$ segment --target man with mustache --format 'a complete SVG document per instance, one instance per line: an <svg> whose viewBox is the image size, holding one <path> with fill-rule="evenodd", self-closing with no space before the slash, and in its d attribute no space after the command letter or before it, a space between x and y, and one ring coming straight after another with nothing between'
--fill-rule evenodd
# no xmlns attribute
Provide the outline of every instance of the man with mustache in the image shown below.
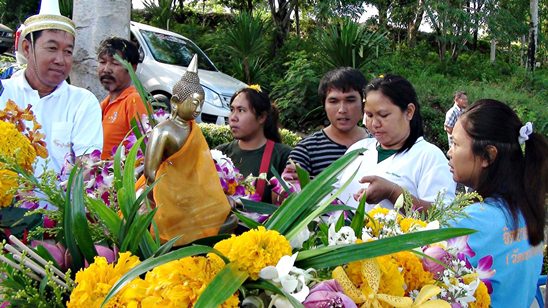
<svg viewBox="0 0 548 308"><path fill-rule="evenodd" d="M114 37L102 41L97 51L98 57L98 76L103 87L110 93L101 103L104 143L101 158L106 159L112 158L116 148L131 130L131 122L135 117L137 121L143 116L147 114L147 110L136 89L133 85L128 71L124 67L123 65L114 58L116 54L131 64L135 70L139 61L139 55L137 47L131 42L122 38Z"/></svg>
<svg viewBox="0 0 548 308"><path fill-rule="evenodd" d="M101 113L97 98L88 90L70 85L65 81L70 73L73 62L73 51L75 39L75 25L72 20L60 14L57 0L43 1L40 9L40 13L27 18L23 25L17 48L18 52L28 63L27 68L19 72L10 79L0 81L0 109L4 109L8 100L14 101L19 107L23 109L30 105L36 119L42 126L40 130L45 136L49 156L47 160L38 158L34 172L37 176L42 174L44 167L59 173L67 158L72 161L95 150L102 149L102 138Z"/></svg>

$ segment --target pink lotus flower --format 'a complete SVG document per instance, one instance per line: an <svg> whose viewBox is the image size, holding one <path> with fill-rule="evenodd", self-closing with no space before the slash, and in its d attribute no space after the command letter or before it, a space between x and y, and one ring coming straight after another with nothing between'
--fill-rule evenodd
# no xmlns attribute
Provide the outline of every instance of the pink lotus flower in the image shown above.
<svg viewBox="0 0 548 308"><path fill-rule="evenodd" d="M438 246L429 246L423 250L424 254L425 254L444 264L449 265L453 258L451 254L450 254L444 249ZM444 266L433 260L425 257L422 260L423 267L428 271L434 274L435 278L439 278L439 277L443 272L445 268Z"/></svg>
<svg viewBox="0 0 548 308"><path fill-rule="evenodd" d="M42 241L36 240L31 242L31 247L34 248L41 246L45 248L54 259L57 264L62 271L66 271L70 266L71 261L71 257L69 253L66 249L62 244L48 241Z"/></svg>
<svg viewBox="0 0 548 308"><path fill-rule="evenodd" d="M340 307L353 308L357 307L355 303L346 295L344 293L338 282L335 280L326 280L316 285L310 292L307 298L303 303L305 307L309 308L330 307Z"/></svg>

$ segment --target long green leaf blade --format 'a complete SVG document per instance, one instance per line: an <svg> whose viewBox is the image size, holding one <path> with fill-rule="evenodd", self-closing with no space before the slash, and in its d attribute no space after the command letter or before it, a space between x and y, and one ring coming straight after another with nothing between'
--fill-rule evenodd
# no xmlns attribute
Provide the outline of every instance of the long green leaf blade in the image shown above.
<svg viewBox="0 0 548 308"><path fill-rule="evenodd" d="M85 209L84 200L84 196L83 169L78 168L73 184L71 200L71 205L72 209L70 212L70 220L69 222L72 226L72 232L74 233L74 237L79 249L90 264L94 261L94 258L97 254L91 235Z"/></svg>
<svg viewBox="0 0 548 308"><path fill-rule="evenodd" d="M256 280L258 281L254 281L249 283L245 283L245 287L246 287L250 289L260 289L269 291L285 296L290 302L294 308L303 307L305 307L301 303L292 296L283 290L283 288L280 288L273 284L269 281L261 279Z"/></svg>
<svg viewBox="0 0 548 308"><path fill-rule="evenodd" d="M218 307L237 291L238 289L249 276L247 272L239 270L235 263L229 263L219 272L209 284L199 298L194 307L197 308L201 308Z"/></svg>
<svg viewBox="0 0 548 308"><path fill-rule="evenodd" d="M185 257L214 252L214 249L206 246L197 245L186 247L170 252L158 257L152 257L145 260L130 270L125 274L115 283L106 296L101 306L102 307L128 283L142 274L143 274L156 267L172 261L180 259Z"/></svg>
<svg viewBox="0 0 548 308"><path fill-rule="evenodd" d="M285 202L270 218L265 225L268 229L272 229L284 234L301 214L307 210L316 206L317 203L329 192L329 188L335 183L337 175L363 151L363 149L357 149L346 154L334 162L314 179L298 194L293 198Z"/></svg>
<svg viewBox="0 0 548 308"><path fill-rule="evenodd" d="M116 212L107 206L104 202L100 200L87 197L87 206L90 211L103 223L111 235L118 236L120 228L121 223L121 219Z"/></svg>
<svg viewBox="0 0 548 308"><path fill-rule="evenodd" d="M342 265L354 261L385 255L405 250L409 250L429 244L452 238L470 234L476 232L475 230L462 228L448 228L446 229L432 230L416 232L359 244L340 246L331 246L300 252L294 265L300 268L313 268L318 269Z"/></svg>

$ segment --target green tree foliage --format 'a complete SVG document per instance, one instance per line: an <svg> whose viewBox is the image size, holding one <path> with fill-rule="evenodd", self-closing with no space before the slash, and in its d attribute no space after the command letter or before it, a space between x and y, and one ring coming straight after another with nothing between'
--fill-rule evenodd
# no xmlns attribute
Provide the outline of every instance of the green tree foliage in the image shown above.
<svg viewBox="0 0 548 308"><path fill-rule="evenodd" d="M165 29L170 30L170 24L176 5L176 0L143 0L143 4L147 13L153 16L151 22L155 26Z"/></svg>
<svg viewBox="0 0 548 308"><path fill-rule="evenodd" d="M324 116L323 107L319 101L317 94L317 90L320 76L318 67L309 54L305 51L296 51L289 54L287 62L283 65L286 70L285 76L274 83L271 98L275 101L280 112L280 120L286 128L298 131L305 131L308 129L313 129L318 125L323 123Z"/></svg>
<svg viewBox="0 0 548 308"><path fill-rule="evenodd" d="M436 36L436 41L438 45L438 53L440 61L445 61L447 52L449 52L451 61L456 61L460 52L465 48L467 42L471 41L471 35L470 30L473 26L473 22L471 12L467 6L469 1L461 0L442 1L440 0L425 0L425 6L426 16L434 29Z"/></svg>
<svg viewBox="0 0 548 308"><path fill-rule="evenodd" d="M326 67L333 68L343 66L347 66L364 70L368 62L377 57L381 48L387 44L386 33L377 31L373 32L368 31L365 27L349 19L344 19L337 24L330 26L324 31L319 32L317 38L317 44L320 55L320 60Z"/></svg>
<svg viewBox="0 0 548 308"><path fill-rule="evenodd" d="M259 17L255 17L245 11L235 16L234 23L227 28L222 39L222 44L229 52L235 71L235 75L249 84L258 82L264 72L265 64L265 57L268 53L268 42L263 34L269 29L269 24Z"/></svg>

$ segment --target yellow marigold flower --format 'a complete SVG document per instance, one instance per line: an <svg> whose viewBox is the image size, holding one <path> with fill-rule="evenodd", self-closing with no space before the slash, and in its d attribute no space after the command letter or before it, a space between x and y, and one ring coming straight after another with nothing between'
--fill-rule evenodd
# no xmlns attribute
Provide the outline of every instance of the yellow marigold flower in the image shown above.
<svg viewBox="0 0 548 308"><path fill-rule="evenodd" d="M423 286L428 284L432 284L434 281L432 273L424 270L421 260L414 254L410 252L405 251L394 254L393 256L398 263L403 268L402 272L406 286L406 294L413 290L420 290Z"/></svg>
<svg viewBox="0 0 548 308"><path fill-rule="evenodd" d="M11 205L13 198L15 192L18 186L17 175L15 172L8 170L0 169L0 207L6 207Z"/></svg>
<svg viewBox="0 0 548 308"><path fill-rule="evenodd" d="M217 273L221 270L223 265L205 257L186 257L157 267L147 274L144 280L140 279L132 281L123 293L121 302L128 307L189 307L194 305L200 296ZM235 294L225 302L221 307L237 307L239 303L237 294Z"/></svg>
<svg viewBox="0 0 548 308"><path fill-rule="evenodd" d="M289 242L286 238L276 231L272 230L266 230L262 225L259 228L248 231L239 236L220 242L213 247L222 252L231 262L235 262L241 270L247 271L252 279L258 279L258 274L261 269L270 265L275 266L281 257L285 255L291 255L291 247Z"/></svg>
<svg viewBox="0 0 548 308"><path fill-rule="evenodd" d="M5 159L11 160L28 171L32 170L32 165L36 157L36 151L32 146L30 140L17 130L14 124L2 121L0 121L0 155ZM0 168L2 168L1 163Z"/></svg>
<svg viewBox="0 0 548 308"><path fill-rule="evenodd" d="M473 303L472 304L471 302L469 307L474 308L484 308L490 307L491 300L488 291L488 289L484 282L480 282L480 284L476 290L474 296L477 300Z"/></svg>
<svg viewBox="0 0 548 308"><path fill-rule="evenodd" d="M379 288L378 293L387 294L398 296L402 296L405 294L404 287L405 282L402 274L399 269L399 265L392 255L377 257L380 267L382 275Z"/></svg>
<svg viewBox="0 0 548 308"><path fill-rule="evenodd" d="M138 257L132 256L130 252L119 253L119 258L116 264L108 264L105 257L95 257L94 262L87 268L79 271L76 275L76 287L71 293L69 302L67 302L67 307L84 307L91 308L100 307L107 293L118 279L132 268L140 263ZM104 307L124 307L121 303L121 293L118 293L115 297L108 302ZM122 292L128 287L124 287L121 292Z"/></svg>
<svg viewBox="0 0 548 308"><path fill-rule="evenodd" d="M399 223L400 225L400 229L405 233L407 233L411 231L414 231L415 228L420 227L426 227L427 223L423 221L416 219L407 217L402 219L401 219Z"/></svg>

